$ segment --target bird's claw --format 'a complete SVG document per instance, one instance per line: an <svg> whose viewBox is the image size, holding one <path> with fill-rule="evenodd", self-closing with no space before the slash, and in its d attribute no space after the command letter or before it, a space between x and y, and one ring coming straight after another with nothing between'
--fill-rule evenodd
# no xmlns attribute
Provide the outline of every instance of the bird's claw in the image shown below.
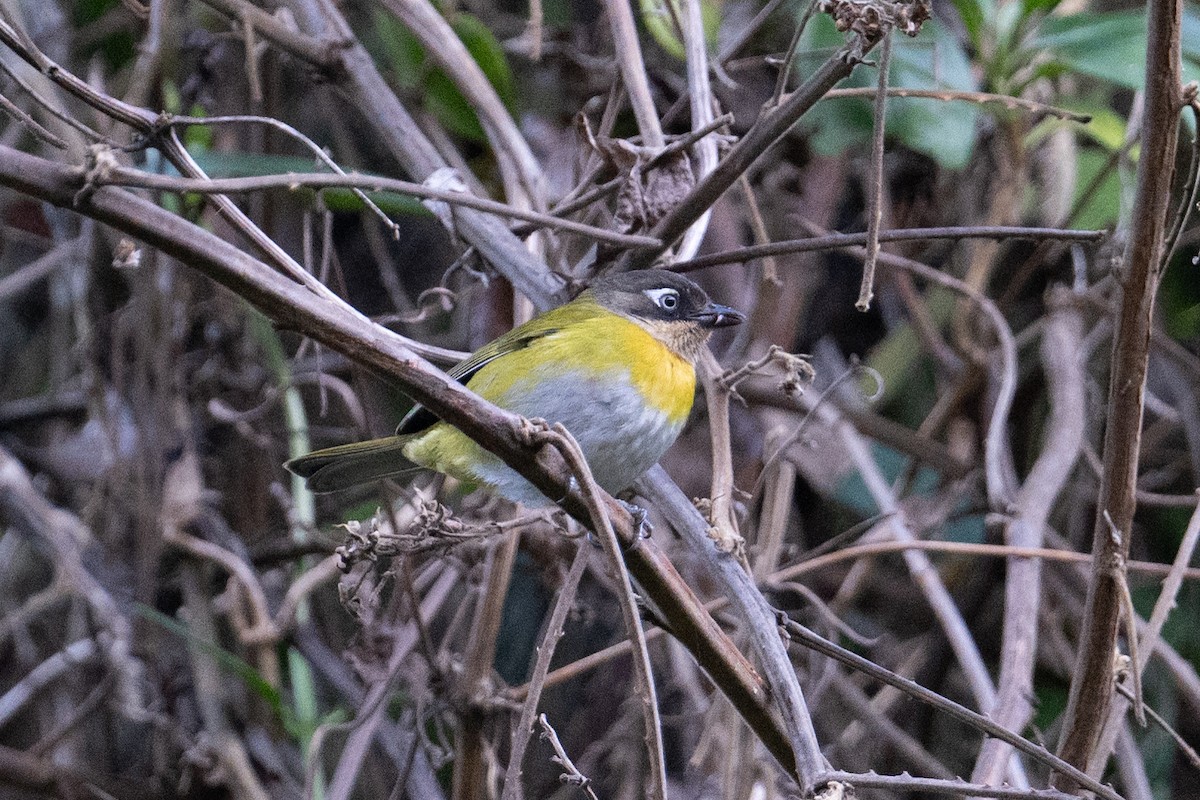
<svg viewBox="0 0 1200 800"><path fill-rule="evenodd" d="M649 539L653 532L653 527L649 521L647 510L635 504L617 498L617 502L621 504L632 517L635 525L635 540Z"/></svg>

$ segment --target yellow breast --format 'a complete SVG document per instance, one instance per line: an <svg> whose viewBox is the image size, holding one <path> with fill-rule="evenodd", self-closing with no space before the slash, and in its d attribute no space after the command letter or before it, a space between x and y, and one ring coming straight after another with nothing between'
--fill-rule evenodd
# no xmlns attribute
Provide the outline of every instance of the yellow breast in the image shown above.
<svg viewBox="0 0 1200 800"><path fill-rule="evenodd" d="M614 349L625 352L631 381L651 406L665 413L673 423L682 424L690 413L695 395L696 384L694 366L657 340L640 326L629 320L618 317L613 323L616 341Z"/></svg>
<svg viewBox="0 0 1200 800"><path fill-rule="evenodd" d="M695 394L695 373L692 364L668 348L635 322L611 312L602 311L594 315L573 319L561 329L539 339L523 349L508 353L481 369L467 384L473 391L503 407L514 407L514 393L526 393L530 382L560 377L568 373L581 373L600 380L608 379L628 381L648 407L666 414L671 423L683 424L690 412ZM580 403L587 403L587 396L580 396ZM621 420L612 420L618 426Z"/></svg>

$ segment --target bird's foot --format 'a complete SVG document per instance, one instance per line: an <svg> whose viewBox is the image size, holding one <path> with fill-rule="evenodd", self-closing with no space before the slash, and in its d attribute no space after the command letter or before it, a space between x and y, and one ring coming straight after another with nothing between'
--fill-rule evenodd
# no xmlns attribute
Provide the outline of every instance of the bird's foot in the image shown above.
<svg viewBox="0 0 1200 800"><path fill-rule="evenodd" d="M621 504L629 513L633 519L635 526L635 539L639 540L650 538L653 532L653 527L649 521L648 516L648 511L644 508L632 503L617 498L617 502Z"/></svg>

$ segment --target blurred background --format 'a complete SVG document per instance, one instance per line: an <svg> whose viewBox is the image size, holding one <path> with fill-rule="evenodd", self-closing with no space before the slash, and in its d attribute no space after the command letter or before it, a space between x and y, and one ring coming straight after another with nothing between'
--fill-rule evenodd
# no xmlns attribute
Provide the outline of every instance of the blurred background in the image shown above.
<svg viewBox="0 0 1200 800"><path fill-rule="evenodd" d="M515 722L542 632L581 539L538 517L432 479L313 498L280 465L302 451L389 433L412 404L386 380L268 320L242 299L179 262L76 213L0 188L0 797L131 797L575 797L548 742L534 736L521 775L508 774ZM1143 5L1101 0L956 0L936 3L919 36L894 38L888 83L922 95L888 97L881 174L871 167L876 54L810 111L716 203L694 256L729 255L688 274L751 321L712 340L724 370L757 363L729 405L733 490L714 496L712 398L701 393L688 428L661 464L703 511L723 503L745 541L747 564L772 604L878 662L975 709L1004 659L1006 561L995 547L1031 501L1027 478L1050 448L1067 447L1036 544L1060 551L1091 552L1112 334L1139 147L1146 34ZM423 181L401 154L411 141L382 132L398 100L431 148L475 193L540 211L601 185L609 189L570 216L595 226L642 233L653 225L621 209L648 156L612 157L640 133L622 87L606 5L588 0L265 2L261 21L233 0L0 0L0 17L92 90L158 115L272 117L305 134L345 170ZM371 194L390 226L347 189L245 193L233 200L283 250L364 314L423 344L467 353L529 316L533 308L470 238L411 196ZM1200 474L1200 224L1181 223L1157 293L1130 575L1133 608L1148 618L1195 507ZM539 707L600 798L642 797L647 760L628 656L618 653L577 663L625 639L610 572L596 550L575 595ZM814 655L792 650L829 761L842 770L966 778L979 768L981 734ZM732 115L712 138L722 154L778 97L813 73L846 38L819 12L796 38L805 3L700 0L714 114ZM664 636L651 640L672 797L784 797L795 789L681 646ZM1123 724L1104 776L1129 798L1200 798L1200 762L1181 742L1200 743L1200 594L1191 571L1142 679L1146 700L1168 726ZM176 177L174 160L0 46L0 144L76 166L106 140L122 165ZM1054 746L1066 701L1089 571L1085 559L1045 558L1030 613L1035 654L1023 734ZM881 181L881 229L1011 226L1108 232L1102 239L921 237L886 245L869 312L856 311L863 256L845 247L740 258L746 246L865 229L875 180ZM287 130L247 120L208 124L175 127L194 163L214 178L326 171ZM690 130L681 2L641 0L632 7L651 97L669 143ZM619 255L582 235L520 232L570 294ZM515 152L439 55L446 30L458 38L529 151ZM364 52L395 97L364 94L363 83L279 44L289 30L344 53ZM168 209L258 255L205 195L142 191ZM720 592L654 507L655 536L703 600ZM1005 511L990 503L984 459L995 427L1017 505ZM1200 79L1200 3L1184 2L1184 80ZM1182 115L1173 215L1194 173L1195 116ZM1046 786L1046 768L1026 761L999 778ZM886 513L930 549L902 555ZM907 258L959 280L954 290L904 267ZM802 367L769 351L805 354L816 376L794 392ZM867 797L928 796L902 785L861 791ZM739 643L739 620L716 613Z"/></svg>

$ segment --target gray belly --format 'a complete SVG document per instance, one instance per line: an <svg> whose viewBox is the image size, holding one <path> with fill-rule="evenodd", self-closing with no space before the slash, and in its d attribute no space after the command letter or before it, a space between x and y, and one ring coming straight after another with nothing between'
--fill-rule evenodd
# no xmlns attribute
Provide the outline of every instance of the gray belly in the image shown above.
<svg viewBox="0 0 1200 800"><path fill-rule="evenodd" d="M557 376L540 378L532 388L518 384L499 405L527 417L539 417L563 424L578 441L598 485L612 494L627 488L662 456L678 436L683 423L672 423L665 413L647 406L626 379L612 376L599 380L568 372ZM508 499L533 507L549 505L548 500L530 484L496 459L490 459L478 468L479 477Z"/></svg>

